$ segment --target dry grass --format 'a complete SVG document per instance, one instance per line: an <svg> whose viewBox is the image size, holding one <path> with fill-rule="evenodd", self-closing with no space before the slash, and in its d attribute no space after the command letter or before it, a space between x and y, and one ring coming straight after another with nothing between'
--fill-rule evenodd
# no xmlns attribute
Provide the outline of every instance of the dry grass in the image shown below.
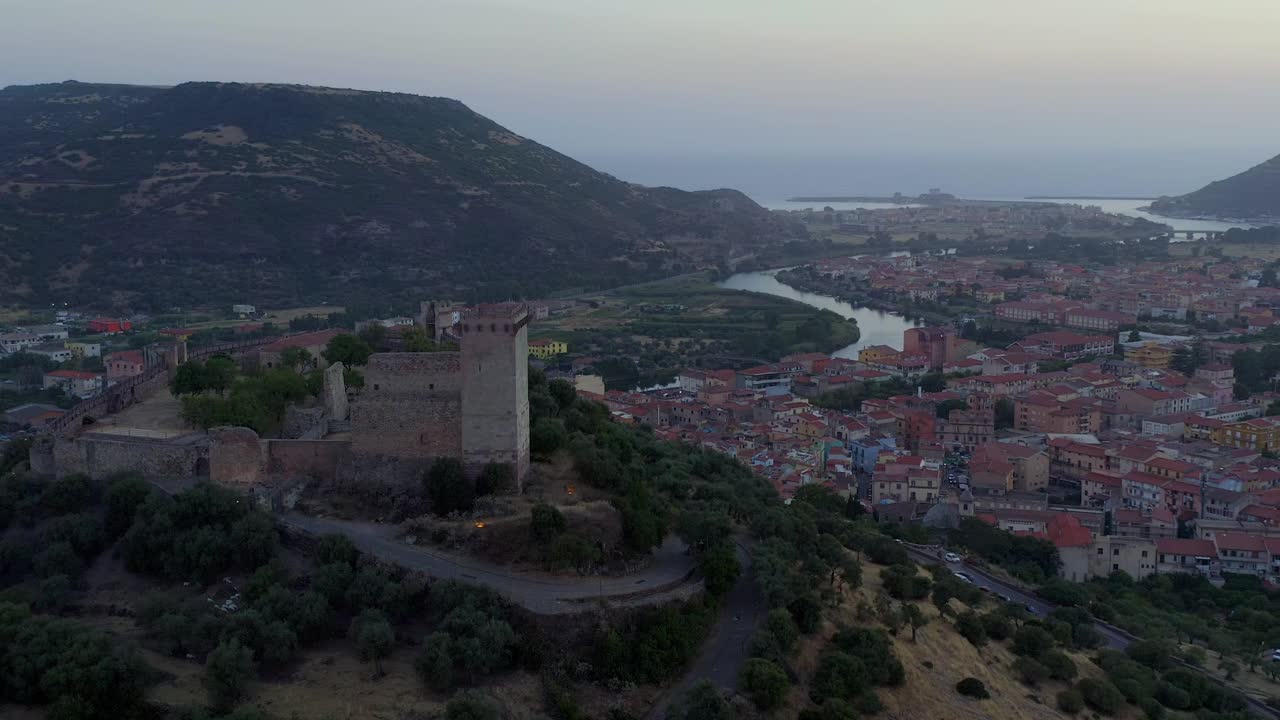
<svg viewBox="0 0 1280 720"><path fill-rule="evenodd" d="M907 682L900 688L877 688L877 693L885 709L878 717L895 719L982 720L1034 720L1071 717L1056 709L1056 694L1067 685L1052 680L1033 689L1021 683L1011 667L1015 657L1005 643L990 642L982 648L976 648L952 628L952 618L942 618L931 602L924 601L918 604L929 619L928 624L919 629L916 642L911 642L910 627L901 629L893 640L894 652L905 668ZM860 599L872 605L881 588L880 567L864 562L863 588L845 594L845 600L819 634L803 640L793 663L803 681L790 694L783 716L792 717L809 705L808 683L816 670L819 659L839 625L857 625L855 609ZM985 700L976 700L961 696L955 689L956 682L967 677L975 677L984 683L992 697ZM1101 672L1083 654L1070 653L1082 676L1100 676ZM1139 717L1140 713L1131 708L1116 717ZM959 613L966 608L954 600L953 607Z"/></svg>

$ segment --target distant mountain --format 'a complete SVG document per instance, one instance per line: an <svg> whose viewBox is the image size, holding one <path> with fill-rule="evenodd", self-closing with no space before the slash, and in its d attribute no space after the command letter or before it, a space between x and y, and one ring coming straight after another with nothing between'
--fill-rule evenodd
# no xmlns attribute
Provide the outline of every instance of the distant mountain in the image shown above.
<svg viewBox="0 0 1280 720"><path fill-rule="evenodd" d="M6 88L0 92L0 302L60 302L146 308L233 301L269 304L445 296L471 301L536 295L571 288L599 288L713 265L764 246L806 236L802 228L776 218L737 190L690 192L628 184L518 135L450 99L301 86L193 83L167 88L71 83Z"/></svg>
<svg viewBox="0 0 1280 720"><path fill-rule="evenodd" d="M1243 172L1223 180L1213 182L1201 189L1183 196L1159 198L1150 205L1153 212L1175 216L1211 216L1227 218L1280 218L1280 155Z"/></svg>

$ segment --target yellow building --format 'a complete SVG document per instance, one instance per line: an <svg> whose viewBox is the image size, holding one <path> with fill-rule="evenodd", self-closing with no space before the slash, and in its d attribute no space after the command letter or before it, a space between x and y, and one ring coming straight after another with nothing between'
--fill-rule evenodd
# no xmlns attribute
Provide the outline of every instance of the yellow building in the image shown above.
<svg viewBox="0 0 1280 720"><path fill-rule="evenodd" d="M554 340L541 339L528 341L529 354L539 359L547 359L568 352L568 347L566 342Z"/></svg>
<svg viewBox="0 0 1280 720"><path fill-rule="evenodd" d="M1212 442L1221 446L1236 448L1243 448L1260 452L1274 450L1280 447L1280 419L1272 417L1250 419L1225 425L1212 431Z"/></svg>
<svg viewBox="0 0 1280 720"><path fill-rule="evenodd" d="M892 347L885 345L876 345L864 348L860 350L858 358L859 362L870 364L881 362L886 359L894 358L902 354Z"/></svg>
<svg viewBox="0 0 1280 720"><path fill-rule="evenodd" d="M1126 347L1124 353L1126 360L1137 363L1145 367L1164 370L1169 368L1174 354L1172 349L1154 342L1148 342L1138 347Z"/></svg>

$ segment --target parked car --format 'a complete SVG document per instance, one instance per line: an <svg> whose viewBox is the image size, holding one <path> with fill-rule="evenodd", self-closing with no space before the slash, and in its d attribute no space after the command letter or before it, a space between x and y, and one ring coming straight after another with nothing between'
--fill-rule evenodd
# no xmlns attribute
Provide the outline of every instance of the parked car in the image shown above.
<svg viewBox="0 0 1280 720"><path fill-rule="evenodd" d="M969 584L973 584L972 578L966 574L962 572L953 572L953 575L960 580L964 582Z"/></svg>
<svg viewBox="0 0 1280 720"><path fill-rule="evenodd" d="M956 563L961 562L961 558L958 554L951 552L947 552L944 556L945 561L951 563Z"/></svg>

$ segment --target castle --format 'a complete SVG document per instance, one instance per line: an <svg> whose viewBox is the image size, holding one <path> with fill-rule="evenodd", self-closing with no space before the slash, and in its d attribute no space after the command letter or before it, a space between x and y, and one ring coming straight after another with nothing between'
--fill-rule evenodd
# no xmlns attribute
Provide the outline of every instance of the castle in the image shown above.
<svg viewBox="0 0 1280 720"><path fill-rule="evenodd" d="M456 342L459 349L417 353L397 352L372 354L364 370L364 388L348 405L341 364L325 369L321 407L290 409L283 438L264 439L248 428L220 428L168 438L141 438L86 426L77 433L46 435L32 452L32 468L58 477L77 472L100 477L127 470L166 480L207 478L228 485L265 491L309 481L371 487L416 484L437 457L458 458L473 476L489 463L509 463L519 485L529 470L528 338L529 309L520 302L461 307L425 302L418 322L438 341Z"/></svg>
<svg viewBox="0 0 1280 720"><path fill-rule="evenodd" d="M522 479L529 467L528 338L529 309L521 304L510 303L450 310L451 325L432 318L426 329L439 341L456 336L461 350L426 353L382 353L371 356L365 372L365 387L351 409L352 452L360 456L426 460L442 457L458 457L472 473L490 462L508 463L514 468L517 479Z"/></svg>

